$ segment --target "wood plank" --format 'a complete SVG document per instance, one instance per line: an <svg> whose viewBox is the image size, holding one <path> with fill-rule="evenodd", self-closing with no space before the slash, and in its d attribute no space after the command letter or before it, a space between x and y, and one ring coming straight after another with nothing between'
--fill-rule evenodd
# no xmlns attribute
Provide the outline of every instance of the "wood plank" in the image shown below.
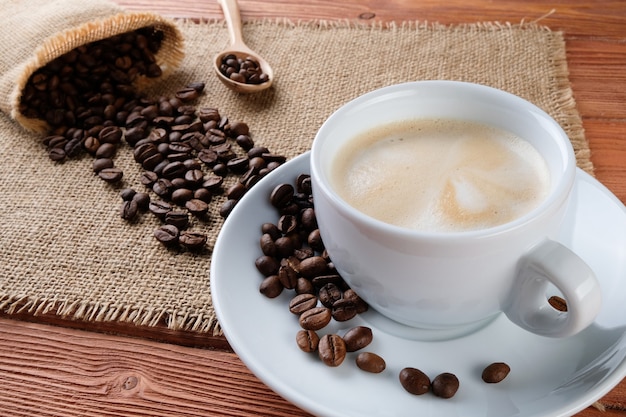
<svg viewBox="0 0 626 417"><path fill-rule="evenodd" d="M576 38L566 40L566 49L570 79L579 111L583 117L626 120L626 42L611 41L588 38Z"/></svg>
<svg viewBox="0 0 626 417"><path fill-rule="evenodd" d="M626 120L614 120L584 119L583 123L589 143L591 151L591 159L594 164L596 178L617 196L622 202L626 204L626 150L625 142L626 138Z"/></svg>
<svg viewBox="0 0 626 417"><path fill-rule="evenodd" d="M240 361L234 353L189 348L168 344L161 344L140 339L133 339L6 319L0 320L0 395L0 414L18 417L75 416L196 416L251 416L258 415L282 417L308 415L274 393L256 378Z"/></svg>
<svg viewBox="0 0 626 417"><path fill-rule="evenodd" d="M128 338L0 318L0 396L0 409L2 414L16 417L89 416L111 416L115 415L172 417L229 416L305 417L309 415L275 394L249 371L234 353L183 347L175 345ZM589 407L579 416L583 417L623 417L626 394L625 381L605 398L608 407L605 413Z"/></svg>
<svg viewBox="0 0 626 417"><path fill-rule="evenodd" d="M261 0L239 0L243 19L274 18L287 18L293 21L315 19L327 20L342 19L366 20L371 17L381 21L395 21L416 20L434 22L449 23L483 21L507 21L514 23L535 21L540 18L542 24L567 32L571 36L587 36L596 37L600 32L605 39L623 39L626 4L622 1L614 0L597 3L584 0L574 0L565 2L535 0L525 1L522 6L518 0L505 0L496 2L489 0L451 0L444 2L437 0L346 0L339 2L332 0L311 0L304 2L296 2L289 0L275 0L270 2ZM222 18L221 10L216 1L173 0L114 0L129 10L149 10L170 17L184 17L197 19L208 18Z"/></svg>

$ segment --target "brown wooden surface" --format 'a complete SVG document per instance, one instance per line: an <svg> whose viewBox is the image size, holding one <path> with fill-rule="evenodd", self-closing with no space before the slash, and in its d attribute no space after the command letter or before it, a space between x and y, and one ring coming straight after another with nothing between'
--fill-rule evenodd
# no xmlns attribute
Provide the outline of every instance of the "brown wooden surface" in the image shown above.
<svg viewBox="0 0 626 417"><path fill-rule="evenodd" d="M255 377L229 349L225 338L173 331L165 328L135 327L127 324L70 322L51 316L4 316L0 320L0 416L101 416L106 415L147 416L301 416L308 415L275 394ZM566 38L570 75L576 100L590 144L597 178L626 203L626 1L572 1L561 3L536 0L505 0L496 2L485 0L333 0L240 0L243 19L271 18L308 19L351 19L391 21L415 20L448 23L495 21L518 23L538 20L553 29L563 31ZM170 17L186 17L195 19L222 18L221 10L215 0L115 0L129 10L153 11ZM583 417L626 417L626 380L601 400L608 407L604 413L590 407L577 415Z"/></svg>

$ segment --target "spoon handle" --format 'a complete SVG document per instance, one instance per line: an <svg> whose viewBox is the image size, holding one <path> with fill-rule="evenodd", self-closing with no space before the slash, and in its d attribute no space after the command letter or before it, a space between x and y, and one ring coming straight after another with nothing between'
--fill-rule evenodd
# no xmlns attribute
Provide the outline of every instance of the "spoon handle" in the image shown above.
<svg viewBox="0 0 626 417"><path fill-rule="evenodd" d="M228 28L231 41L231 47L236 46L248 49L243 40L242 27L242 23L239 6L237 0L218 0L218 2L222 8Z"/></svg>

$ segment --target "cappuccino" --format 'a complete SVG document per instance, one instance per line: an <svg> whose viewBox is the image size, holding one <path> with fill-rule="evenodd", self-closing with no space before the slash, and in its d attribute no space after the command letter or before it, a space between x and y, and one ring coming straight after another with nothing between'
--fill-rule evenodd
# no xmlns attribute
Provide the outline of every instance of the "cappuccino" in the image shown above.
<svg viewBox="0 0 626 417"><path fill-rule="evenodd" d="M449 119L416 119L397 122L370 130L351 139L341 149L332 165L331 182L339 195L354 208L386 223L427 232L456 232L483 229L506 223L524 215L540 204L549 193L550 175L545 161L532 145L523 139L507 131L480 123Z"/></svg>

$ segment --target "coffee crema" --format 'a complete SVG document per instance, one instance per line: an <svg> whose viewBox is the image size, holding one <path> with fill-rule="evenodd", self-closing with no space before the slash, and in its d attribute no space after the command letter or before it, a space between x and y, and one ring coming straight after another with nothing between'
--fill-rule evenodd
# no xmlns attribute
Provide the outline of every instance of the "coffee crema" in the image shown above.
<svg viewBox="0 0 626 417"><path fill-rule="evenodd" d="M343 145L332 164L331 182L339 195L355 208L372 217L397 226L430 232L456 232L483 229L506 223L522 216L540 204L549 192L550 176L545 160L530 143L510 132L481 123L450 119L413 119L381 126L354 137Z"/></svg>

